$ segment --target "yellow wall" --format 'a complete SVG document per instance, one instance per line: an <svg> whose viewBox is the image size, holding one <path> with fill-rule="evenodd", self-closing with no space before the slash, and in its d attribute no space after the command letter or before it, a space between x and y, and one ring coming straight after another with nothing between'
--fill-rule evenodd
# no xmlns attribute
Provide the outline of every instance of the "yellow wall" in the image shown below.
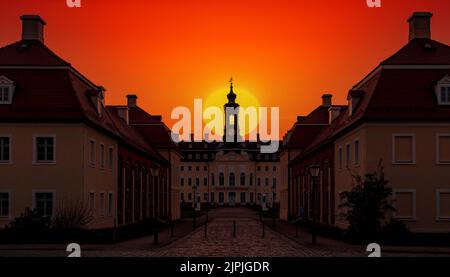
<svg viewBox="0 0 450 277"><path fill-rule="evenodd" d="M117 143L106 136L82 124L0 124L0 135L10 135L12 149L11 164L0 164L0 190L11 191L11 216L7 219L0 219L0 226L4 226L12 219L19 216L28 207L32 208L32 190L46 190L55 192L54 213L61 202L73 201L88 200L89 191L96 191L97 204L99 201L99 192L104 190L106 196L109 191L113 191L115 200L116 167L117 161L113 163L114 167L112 171L99 169L98 164L94 167L89 164L88 157L89 139L94 138L97 142L96 146L98 151L100 142L104 142L106 148L112 146L117 154ZM33 163L33 135L54 135L56 139L56 164L38 165ZM94 212L95 218L90 227L94 228L111 226L115 215L100 217L98 209Z"/></svg>
<svg viewBox="0 0 450 277"><path fill-rule="evenodd" d="M345 161L345 145L351 142L351 157L350 170L354 170L362 175L366 172L370 172L375 170L380 159L382 159L386 177L394 191L415 191L415 203L416 217L405 221L412 232L448 232L450 228L450 220L437 220L436 194L438 190L450 190L450 164L437 164L436 159L437 145L435 136L439 133L450 133L450 125L436 124L403 124L365 124L356 130L338 139L335 143L336 159L336 205L339 204L338 192L351 189L351 179L349 171L345 167L339 170L338 147L343 146L343 155ZM416 160L414 164L394 164L392 160L393 146L393 134L415 134L415 150ZM353 140L358 137L360 141L360 166L353 165ZM345 221L341 219L336 223L342 227L345 226Z"/></svg>

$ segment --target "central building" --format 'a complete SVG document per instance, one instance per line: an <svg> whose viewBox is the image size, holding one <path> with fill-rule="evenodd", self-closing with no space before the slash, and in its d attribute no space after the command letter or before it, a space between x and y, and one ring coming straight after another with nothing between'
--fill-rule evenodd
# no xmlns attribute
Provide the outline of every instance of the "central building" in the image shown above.
<svg viewBox="0 0 450 277"><path fill-rule="evenodd" d="M279 164L279 153L261 153L260 146L264 143L259 140L255 142L246 140L241 142L238 113L225 117L224 133L223 142L209 142L205 141L193 142L181 141L178 145L183 157L179 169L180 198L182 207L199 207L208 203L214 206L236 206L259 205L264 208L278 202L277 196L281 172ZM240 105L236 102L237 96L233 89L233 83L230 81L230 90L227 96L228 101L224 105L224 114L228 108L239 109ZM233 137L233 141L226 141L227 133L229 138Z"/></svg>

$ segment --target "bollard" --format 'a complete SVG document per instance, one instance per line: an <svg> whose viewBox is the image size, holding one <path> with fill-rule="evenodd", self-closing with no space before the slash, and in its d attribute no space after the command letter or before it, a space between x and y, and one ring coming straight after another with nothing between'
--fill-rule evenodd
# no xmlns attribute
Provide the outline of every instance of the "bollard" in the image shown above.
<svg viewBox="0 0 450 277"><path fill-rule="evenodd" d="M159 236L157 228L154 232L154 245L157 245L159 242Z"/></svg>
<svg viewBox="0 0 450 277"><path fill-rule="evenodd" d="M233 220L233 236L235 239L236 235L236 220Z"/></svg>
<svg viewBox="0 0 450 277"><path fill-rule="evenodd" d="M265 235L265 225L263 221L262 226L262 236L264 239Z"/></svg>
<svg viewBox="0 0 450 277"><path fill-rule="evenodd" d="M206 240L207 237L207 222L208 224L207 220L204 225L204 236Z"/></svg>

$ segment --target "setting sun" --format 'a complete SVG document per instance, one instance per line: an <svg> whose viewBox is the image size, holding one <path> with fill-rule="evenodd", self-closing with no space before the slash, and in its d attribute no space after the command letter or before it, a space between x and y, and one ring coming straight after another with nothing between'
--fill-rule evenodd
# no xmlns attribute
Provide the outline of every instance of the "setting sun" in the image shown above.
<svg viewBox="0 0 450 277"><path fill-rule="evenodd" d="M236 101L240 106L241 108L245 108L253 107L257 109L261 106L257 97L244 88L240 88L239 85L235 85L234 91L237 96ZM218 107L222 109L224 108L224 104L228 101L226 97L229 91L229 88L221 88L208 95L203 105L203 111L209 107ZM255 130L257 126L256 122L249 122L249 118L246 118L245 125L246 127L240 129L240 135L244 136L250 133L250 131ZM222 129L215 131L218 135L223 135L223 130ZM241 110L238 117L242 119L243 112ZM252 126L251 130L247 127ZM206 120L204 119L204 120L206 124Z"/></svg>

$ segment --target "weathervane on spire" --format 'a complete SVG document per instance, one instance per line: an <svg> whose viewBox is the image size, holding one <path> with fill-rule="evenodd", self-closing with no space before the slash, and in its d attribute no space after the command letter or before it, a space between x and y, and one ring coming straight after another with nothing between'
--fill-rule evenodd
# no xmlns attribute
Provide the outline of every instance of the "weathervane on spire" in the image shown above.
<svg viewBox="0 0 450 277"><path fill-rule="evenodd" d="M229 81L231 90L233 89L233 78L231 77Z"/></svg>

